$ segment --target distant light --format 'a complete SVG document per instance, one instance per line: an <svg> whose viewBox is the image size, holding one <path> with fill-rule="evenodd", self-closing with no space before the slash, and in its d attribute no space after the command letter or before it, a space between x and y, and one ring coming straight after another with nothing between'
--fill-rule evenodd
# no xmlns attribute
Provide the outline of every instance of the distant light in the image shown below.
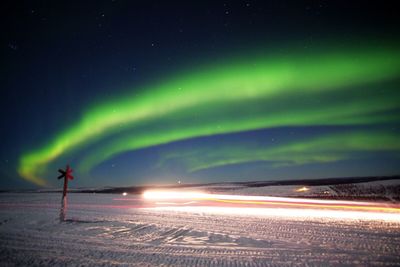
<svg viewBox="0 0 400 267"><path fill-rule="evenodd" d="M304 192L309 191L309 188L308 188L304 186L295 190L297 192Z"/></svg>
<svg viewBox="0 0 400 267"><path fill-rule="evenodd" d="M122 194L123 196L127 196L127 192L123 192Z"/></svg>
<svg viewBox="0 0 400 267"><path fill-rule="evenodd" d="M182 181L178 180L178 184L181 184L181 182Z"/></svg>

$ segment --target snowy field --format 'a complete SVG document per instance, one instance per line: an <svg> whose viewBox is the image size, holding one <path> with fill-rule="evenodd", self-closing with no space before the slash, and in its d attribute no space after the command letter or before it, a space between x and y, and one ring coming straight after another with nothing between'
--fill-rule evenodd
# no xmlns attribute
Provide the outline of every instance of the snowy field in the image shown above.
<svg viewBox="0 0 400 267"><path fill-rule="evenodd" d="M400 222L393 221L322 218L293 218L276 215L260 215L244 212L228 213L210 212L197 206L191 206L189 202L180 207L155 206L144 201L141 195L93 194L76 193L69 195L67 221L59 223L60 193L0 193L0 266L72 266L76 265L93 266L153 266L157 265L180 266L365 266L400 266Z"/></svg>

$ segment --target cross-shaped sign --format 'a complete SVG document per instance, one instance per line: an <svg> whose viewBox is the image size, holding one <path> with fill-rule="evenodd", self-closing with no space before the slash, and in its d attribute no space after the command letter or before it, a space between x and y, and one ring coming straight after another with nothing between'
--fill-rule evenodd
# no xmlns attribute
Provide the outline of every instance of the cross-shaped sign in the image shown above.
<svg viewBox="0 0 400 267"><path fill-rule="evenodd" d="M68 164L66 167L66 170L65 171L61 169L60 169L57 171L61 173L61 175L57 178L60 179L62 178L65 177L72 180L74 178L71 174L73 171Z"/></svg>

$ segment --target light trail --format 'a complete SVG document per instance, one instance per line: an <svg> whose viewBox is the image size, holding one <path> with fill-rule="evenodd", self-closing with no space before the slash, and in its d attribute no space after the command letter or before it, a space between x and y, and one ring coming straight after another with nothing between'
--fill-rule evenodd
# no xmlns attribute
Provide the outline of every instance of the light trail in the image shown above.
<svg viewBox="0 0 400 267"><path fill-rule="evenodd" d="M228 203L249 204L273 205L277 205L292 206L303 208L307 207L318 208L341 209L348 209L352 210L356 209L357 210L374 211L395 212L399 212L400 214L400 208L382 207L369 206L351 205L334 205L330 204L328 205L320 204L296 203L274 202L251 201L231 200L227 200L215 199L215 201Z"/></svg>
<svg viewBox="0 0 400 267"><path fill-rule="evenodd" d="M307 209L285 208L258 208L244 207L240 208L234 207L196 206L197 207L189 206L165 206L161 207L145 208L148 209L162 211L197 213L203 214L206 213L220 215L248 216L265 217L272 217L305 220L322 220L327 219L356 221L360 220L373 221L383 221L387 222L400 223L400 216L395 213L369 212L357 211L326 210L322 209Z"/></svg>
<svg viewBox="0 0 400 267"><path fill-rule="evenodd" d="M199 203L195 201L190 201L188 202L181 203L173 202L157 202L154 204L161 205L187 205Z"/></svg>
<svg viewBox="0 0 400 267"><path fill-rule="evenodd" d="M145 191L143 194L144 199L151 200L166 200L171 199L180 200L185 199L208 200L217 200L258 201L283 202L292 203L290 202L299 203L306 203L325 204L358 205L362 205L369 206L375 204L370 202L349 201L337 200L327 200L313 199L299 198L279 197L263 196L241 195L212 194L199 191L180 191L158 190L151 190L149 191Z"/></svg>
<svg viewBox="0 0 400 267"><path fill-rule="evenodd" d="M366 220L378 220L400 222L400 206L394 204L351 201L296 198L261 196L235 195L211 194L198 191L155 191L144 191L143 198L148 201L155 201L154 205L162 205L162 207L158 206L151 208L157 210L179 211L196 212L207 212L223 214L245 214L259 216L273 216L297 218L324 218L343 219ZM179 201L184 201L184 203L179 203ZM169 207L168 203L172 204Z"/></svg>

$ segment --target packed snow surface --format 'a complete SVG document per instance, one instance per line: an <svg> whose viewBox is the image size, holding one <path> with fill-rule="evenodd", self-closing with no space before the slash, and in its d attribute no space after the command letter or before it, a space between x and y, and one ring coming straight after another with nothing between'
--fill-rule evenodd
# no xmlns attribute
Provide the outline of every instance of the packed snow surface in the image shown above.
<svg viewBox="0 0 400 267"><path fill-rule="evenodd" d="M400 262L400 223L376 220L356 220L291 218L275 216L258 216L249 214L209 213L195 207L186 207L181 209L155 208L146 204L140 195L92 194L77 193L69 195L67 221L59 222L59 212L61 195L56 193L1 193L0 198L0 261L2 266L64 266L68 265L103 266L154 266L159 265L182 266L339 266L347 265L366 266L398 266Z"/></svg>

